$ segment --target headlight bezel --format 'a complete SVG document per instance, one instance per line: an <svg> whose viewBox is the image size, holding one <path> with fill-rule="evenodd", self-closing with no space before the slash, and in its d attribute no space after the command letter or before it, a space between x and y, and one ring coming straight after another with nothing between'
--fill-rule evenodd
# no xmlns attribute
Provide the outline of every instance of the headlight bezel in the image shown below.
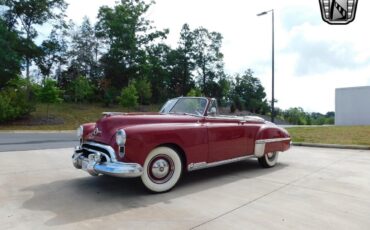
<svg viewBox="0 0 370 230"><path fill-rule="evenodd" d="M83 130L84 132L83 127L81 124L77 129L76 132L77 137L80 139L82 139L83 135Z"/></svg>
<svg viewBox="0 0 370 230"><path fill-rule="evenodd" d="M124 129L118 129L116 132L116 144L121 147L125 146L126 141L127 139L127 135Z"/></svg>

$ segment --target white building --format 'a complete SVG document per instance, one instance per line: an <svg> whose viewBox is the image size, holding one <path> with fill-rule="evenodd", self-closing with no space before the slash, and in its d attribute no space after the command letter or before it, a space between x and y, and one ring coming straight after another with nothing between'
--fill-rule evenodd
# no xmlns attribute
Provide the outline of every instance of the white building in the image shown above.
<svg viewBox="0 0 370 230"><path fill-rule="evenodd" d="M335 125L370 125L370 86L366 86L364 87L338 88L336 89L335 94Z"/></svg>

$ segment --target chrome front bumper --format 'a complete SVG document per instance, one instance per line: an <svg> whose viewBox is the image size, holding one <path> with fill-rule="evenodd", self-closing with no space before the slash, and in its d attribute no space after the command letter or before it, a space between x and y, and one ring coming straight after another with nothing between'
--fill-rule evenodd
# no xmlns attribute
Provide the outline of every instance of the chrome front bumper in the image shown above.
<svg viewBox="0 0 370 230"><path fill-rule="evenodd" d="M141 165L136 163L129 163L119 162L116 160L114 150L109 146L96 143L92 142L87 142L81 146L77 146L72 157L72 161L75 168L82 169L92 175L97 176L101 174L117 177L121 177L125 178L132 177L138 177L142 175L143 170Z"/></svg>

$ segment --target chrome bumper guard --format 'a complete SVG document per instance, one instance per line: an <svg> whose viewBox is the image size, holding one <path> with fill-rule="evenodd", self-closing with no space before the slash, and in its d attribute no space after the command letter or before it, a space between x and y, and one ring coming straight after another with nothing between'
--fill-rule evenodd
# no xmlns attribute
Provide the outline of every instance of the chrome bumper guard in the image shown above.
<svg viewBox="0 0 370 230"><path fill-rule="evenodd" d="M291 138L275 138L273 139L266 139L256 140L255 145L254 155L258 158L263 156L265 151L265 145L268 143L278 142L287 141L289 140L291 146Z"/></svg>
<svg viewBox="0 0 370 230"><path fill-rule="evenodd" d="M130 163L118 162L116 159L114 150L110 146L92 142L87 142L81 146L77 146L72 157L72 161L75 168L80 169L87 171L90 175L95 176L102 174L117 177L129 178L132 177L138 177L142 175L143 170L141 165L136 163Z"/></svg>

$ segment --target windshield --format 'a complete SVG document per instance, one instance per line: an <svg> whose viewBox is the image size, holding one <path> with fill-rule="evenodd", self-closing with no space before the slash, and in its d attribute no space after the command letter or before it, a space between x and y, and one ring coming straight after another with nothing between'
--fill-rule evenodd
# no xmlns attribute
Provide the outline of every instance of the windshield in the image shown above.
<svg viewBox="0 0 370 230"><path fill-rule="evenodd" d="M207 99L203 98L178 98L176 99L172 99L166 102L165 104L160 111L160 113L164 113L167 114L171 113L176 114L187 114L199 116L203 116L204 115L207 104Z"/></svg>

